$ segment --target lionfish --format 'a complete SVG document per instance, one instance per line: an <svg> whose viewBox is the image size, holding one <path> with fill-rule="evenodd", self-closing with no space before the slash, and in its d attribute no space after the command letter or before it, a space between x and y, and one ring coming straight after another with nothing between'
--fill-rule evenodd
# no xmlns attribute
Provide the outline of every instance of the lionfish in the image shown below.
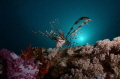
<svg viewBox="0 0 120 79"><path fill-rule="evenodd" d="M68 46L68 47L72 45L72 43L79 44L75 42L70 41L73 39L78 39L78 37L74 37L77 35L81 33L82 32L78 32L78 31L83 25L88 23L88 22L92 20L88 17L80 17L73 25L68 32L66 36L65 36L63 31L61 29L59 25L59 23L58 19L55 19L55 21L50 22L50 24L53 30L49 31L51 32L46 31L46 34L41 31L36 32L32 31L34 33L39 34L39 33L46 37L51 39L52 40L56 42L56 47L58 48L63 46L61 45L65 45ZM78 24L81 20L85 20L83 19L87 19L75 29L74 29L77 23Z"/></svg>

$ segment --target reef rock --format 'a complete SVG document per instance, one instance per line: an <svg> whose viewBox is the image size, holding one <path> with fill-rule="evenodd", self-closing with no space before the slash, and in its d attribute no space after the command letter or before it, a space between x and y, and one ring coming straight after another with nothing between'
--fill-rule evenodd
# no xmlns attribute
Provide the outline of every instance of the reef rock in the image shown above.
<svg viewBox="0 0 120 79"><path fill-rule="evenodd" d="M116 37L111 41L108 39L97 41L95 45L90 45L88 44L84 46L71 47L67 48L60 49L53 52L53 53L57 52L55 56L50 60L51 62L51 68L50 66L49 71L44 77L44 79L120 79L120 37ZM51 55L51 52L50 53Z"/></svg>

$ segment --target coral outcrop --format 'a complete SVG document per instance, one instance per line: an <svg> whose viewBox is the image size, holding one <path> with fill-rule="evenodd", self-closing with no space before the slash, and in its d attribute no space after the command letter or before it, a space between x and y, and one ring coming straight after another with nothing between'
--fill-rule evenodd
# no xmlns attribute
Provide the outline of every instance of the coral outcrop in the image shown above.
<svg viewBox="0 0 120 79"><path fill-rule="evenodd" d="M24 77L24 79L32 79L30 78L39 79L120 79L120 37L116 37L111 41L108 39L97 41L95 45L91 45L87 44L83 46L71 47L59 49L60 48L50 48L46 50L45 48L35 47L27 48L28 52L25 52L25 54L29 54L27 58L26 58L23 56L17 56L16 54L5 49L0 50L0 61L2 72L2 74L7 75L9 79L13 78L17 78L19 79ZM23 51L22 54L24 53Z"/></svg>
<svg viewBox="0 0 120 79"><path fill-rule="evenodd" d="M44 79L120 79L120 37L116 37L111 41L108 39L97 41L95 45L91 45L87 44L84 46L72 47L61 49L58 51L54 58L51 59L52 65L53 66L49 69L49 73L45 75Z"/></svg>

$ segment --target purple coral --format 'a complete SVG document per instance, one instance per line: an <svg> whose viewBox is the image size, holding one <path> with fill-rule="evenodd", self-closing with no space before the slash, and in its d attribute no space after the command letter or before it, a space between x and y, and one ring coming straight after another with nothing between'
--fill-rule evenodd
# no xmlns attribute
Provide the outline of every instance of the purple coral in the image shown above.
<svg viewBox="0 0 120 79"><path fill-rule="evenodd" d="M14 79L22 79L20 78L29 79L36 79L35 76L38 72L39 71L37 67L34 63L34 59L32 58L27 61L24 61L21 57L17 55L13 52L11 52L6 49L2 49L1 51L0 49L0 60L2 60L2 63L4 67L3 70L3 74L8 75L6 76L10 79L16 78Z"/></svg>

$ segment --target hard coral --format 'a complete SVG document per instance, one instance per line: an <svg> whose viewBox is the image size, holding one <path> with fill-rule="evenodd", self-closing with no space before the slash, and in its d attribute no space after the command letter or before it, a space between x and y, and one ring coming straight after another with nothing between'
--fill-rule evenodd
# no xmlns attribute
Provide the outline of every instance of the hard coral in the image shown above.
<svg viewBox="0 0 120 79"><path fill-rule="evenodd" d="M88 44L84 46L73 47L62 49L58 50L54 58L51 59L51 62L53 62L56 64L53 64L49 71L47 75L45 75L44 79L120 79L120 37L116 37L118 38L113 38L115 39L111 41L108 39L103 40L99 41L94 45L88 45ZM48 53L52 51L47 51ZM63 65L65 64L66 66ZM63 69L65 70L62 70ZM52 78L49 78L50 77Z"/></svg>
<svg viewBox="0 0 120 79"><path fill-rule="evenodd" d="M44 53L42 53L46 51L46 49L44 48L36 47L32 47L33 53L33 57L36 58L40 58L38 57L43 56Z"/></svg>
<svg viewBox="0 0 120 79"><path fill-rule="evenodd" d="M50 60L56 56L59 50L59 48L52 48L54 49L50 48L48 50L47 48L48 55L48 59L50 59Z"/></svg>

